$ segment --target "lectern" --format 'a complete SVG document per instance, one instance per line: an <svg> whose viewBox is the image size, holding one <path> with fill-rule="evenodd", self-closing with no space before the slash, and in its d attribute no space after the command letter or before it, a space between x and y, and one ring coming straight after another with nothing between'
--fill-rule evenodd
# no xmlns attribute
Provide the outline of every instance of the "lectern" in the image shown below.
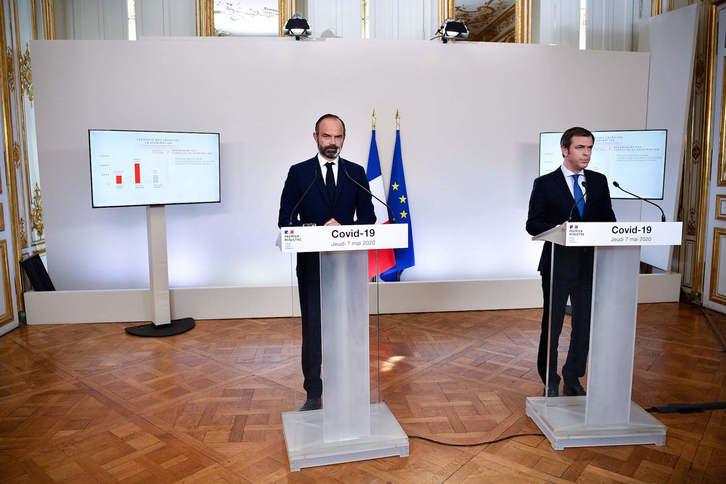
<svg viewBox="0 0 726 484"><path fill-rule="evenodd" d="M408 438L384 402L371 403L370 388L368 250L408 247L408 224L385 225L372 225L304 227L285 227L281 229L281 250L285 253L320 252L320 274L323 406L321 410L282 413L282 423L291 471L297 471L301 468L391 456L407 456L409 451Z"/></svg>
<svg viewBox="0 0 726 484"><path fill-rule="evenodd" d="M587 395L570 397L527 397L526 402L526 413L539 427L556 450L573 447L613 445L651 444L664 445L666 433L666 427L631 400L640 257L640 247L644 245L681 245L682 223L612 222L567 222L532 238L567 247L594 247L591 321ZM556 250L552 250L552 268L557 264Z"/></svg>

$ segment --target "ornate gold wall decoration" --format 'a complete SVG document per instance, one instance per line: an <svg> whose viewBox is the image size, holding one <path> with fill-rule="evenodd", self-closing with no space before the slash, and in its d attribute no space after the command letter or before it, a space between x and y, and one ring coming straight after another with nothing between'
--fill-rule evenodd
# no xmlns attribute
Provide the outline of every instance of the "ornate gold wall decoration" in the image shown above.
<svg viewBox="0 0 726 484"><path fill-rule="evenodd" d="M4 232L5 230L4 208L4 204L0 203L0 232Z"/></svg>
<svg viewBox="0 0 726 484"><path fill-rule="evenodd" d="M33 99L32 77L31 62L28 44L26 44L25 53L20 56L19 60L20 80L22 92L27 95L30 102L32 105Z"/></svg>
<svg viewBox="0 0 726 484"><path fill-rule="evenodd" d="M15 86L15 77L14 58L12 49L8 46L6 53L6 60L8 80L9 87L11 92L14 92Z"/></svg>
<svg viewBox="0 0 726 484"><path fill-rule="evenodd" d="M43 220L43 214L42 199L40 187L38 183L36 183L33 191L32 208L31 215L32 229L36 231L39 238L43 238L44 227Z"/></svg>

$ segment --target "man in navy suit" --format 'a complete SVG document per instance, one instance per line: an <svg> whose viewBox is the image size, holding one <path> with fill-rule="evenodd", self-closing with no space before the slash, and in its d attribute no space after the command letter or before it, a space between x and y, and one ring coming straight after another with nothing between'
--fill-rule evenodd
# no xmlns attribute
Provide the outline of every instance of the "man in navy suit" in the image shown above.
<svg viewBox="0 0 726 484"><path fill-rule="evenodd" d="M562 371L564 382L563 390L566 395L585 395L585 391L579 380L585 373L589 343L593 268L593 249L589 247L568 247L556 246L554 264L551 269L552 244L545 241L538 269L541 274L544 302L537 365L548 396L558 396L560 379L557 370L558 341L562 328L566 302L569 295L572 305L572 327L567 359ZM574 127L565 131L561 138L562 165L554 171L535 179L531 193L526 231L535 236L567 221L579 222L615 222L606 176L586 169L589 163L594 143L594 135L584 128ZM551 301L551 342L549 350L549 370L547 370L547 356L550 297ZM545 380L549 372L549 383Z"/></svg>
<svg viewBox="0 0 726 484"><path fill-rule="evenodd" d="M282 193L278 221L279 226L373 224L376 220L366 175L362 166L339 157L345 137L345 125L337 115L325 114L316 122L313 136L318 148L318 154L309 160L293 165L290 169ZM297 270L302 322L302 366L307 399L300 411L321 409L322 381L320 376L322 359L321 342L320 274L319 253L297 253Z"/></svg>

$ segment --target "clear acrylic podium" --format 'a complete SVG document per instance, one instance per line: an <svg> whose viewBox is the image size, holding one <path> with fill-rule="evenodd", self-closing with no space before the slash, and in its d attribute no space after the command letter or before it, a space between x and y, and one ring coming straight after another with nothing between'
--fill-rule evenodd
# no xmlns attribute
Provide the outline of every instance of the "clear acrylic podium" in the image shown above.
<svg viewBox="0 0 726 484"><path fill-rule="evenodd" d="M322 410L284 412L281 417L291 471L297 471L301 468L392 456L408 456L409 449L408 438L384 402L371 403L370 387L368 256L368 250L406 247L408 243L408 224L395 225L366 225L323 227L285 227L281 229L281 250L285 253L308 252L320 252L321 318L323 396Z"/></svg>
<svg viewBox="0 0 726 484"><path fill-rule="evenodd" d="M556 450L572 447L644 444L665 445L666 427L631 400L640 257L640 245L680 245L682 230L681 222L620 222L568 222L532 238L562 246L594 246L591 323L587 391L587 396L543 397L527 397L526 402L526 413L539 427ZM556 250L552 250L552 268L556 263L555 256Z"/></svg>

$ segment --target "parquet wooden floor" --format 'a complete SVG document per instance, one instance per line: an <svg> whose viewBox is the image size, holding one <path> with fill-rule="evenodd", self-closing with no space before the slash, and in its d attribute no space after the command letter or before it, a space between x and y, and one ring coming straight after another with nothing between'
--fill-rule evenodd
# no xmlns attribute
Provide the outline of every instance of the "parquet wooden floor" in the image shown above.
<svg viewBox="0 0 726 484"><path fill-rule="evenodd" d="M149 339L128 336L122 324L61 325L24 327L0 338L0 481L5 482L412 482L726 482L726 411L658 416L669 428L666 446L624 446L553 451L544 437L522 437L474 447L447 447L412 438L409 458L391 458L289 472L281 425L281 412L297 408L304 400L299 364L300 330L297 318L199 321L193 331L173 338ZM524 414L525 396L542 394L535 366L540 309L393 315L381 316L380 391L406 432L461 444L539 430ZM685 304L658 304L639 307L633 399L644 407L681 402L726 401L726 355L701 309ZM377 385L379 364L372 358L373 386ZM714 316L717 326L726 318Z"/></svg>

